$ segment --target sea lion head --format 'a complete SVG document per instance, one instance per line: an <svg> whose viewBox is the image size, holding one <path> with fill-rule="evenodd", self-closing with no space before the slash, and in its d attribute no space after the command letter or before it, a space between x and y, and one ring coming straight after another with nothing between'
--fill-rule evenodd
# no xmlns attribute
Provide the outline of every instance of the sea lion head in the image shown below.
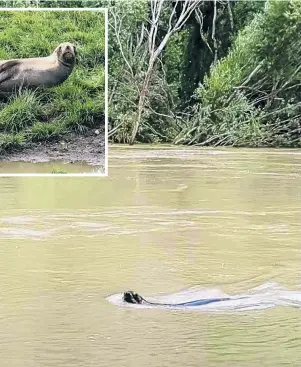
<svg viewBox="0 0 301 367"><path fill-rule="evenodd" d="M54 51L54 53L61 64L62 64L69 67L74 65L76 60L76 47L72 43L66 42L57 46L57 47Z"/></svg>
<svg viewBox="0 0 301 367"><path fill-rule="evenodd" d="M123 300L128 303L139 304L141 304L143 302L143 298L138 294L132 291L126 291L128 292L124 292L123 296Z"/></svg>

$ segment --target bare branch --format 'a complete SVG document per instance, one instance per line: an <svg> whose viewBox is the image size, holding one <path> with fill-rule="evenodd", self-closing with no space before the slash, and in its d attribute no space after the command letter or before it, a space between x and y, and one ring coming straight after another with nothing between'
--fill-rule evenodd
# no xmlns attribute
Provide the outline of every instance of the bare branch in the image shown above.
<svg viewBox="0 0 301 367"><path fill-rule="evenodd" d="M144 39L145 24L143 22L141 26L140 37L137 43L137 46L136 46L138 50L140 48Z"/></svg>
<svg viewBox="0 0 301 367"><path fill-rule="evenodd" d="M164 0L156 0L151 2L152 20L151 25L151 29L149 39L149 50L150 56L151 56L155 48L155 42L157 34L159 19L163 3Z"/></svg>
<svg viewBox="0 0 301 367"><path fill-rule="evenodd" d="M175 21L176 8L179 0L174 3L169 19L168 26L168 30L158 47L156 47L157 35L159 24L159 20L162 12L164 0L153 0L151 3L151 13L150 30L148 36L148 63L143 82L142 82L137 110L137 118L134 124L130 141L130 144L133 144L139 128L144 110L147 104L147 96L152 75L155 67L160 55L166 46L171 36L181 29L193 12L201 2L203 0L186 0L182 1L182 10L177 20ZM141 30L141 35L140 40L142 40L144 36L143 30Z"/></svg>
<svg viewBox="0 0 301 367"><path fill-rule="evenodd" d="M167 137L164 135L163 135L154 129L149 123L145 123L145 124L154 134L159 136L164 139L167 140Z"/></svg>
<svg viewBox="0 0 301 367"><path fill-rule="evenodd" d="M234 31L234 25L233 16L231 8L230 0L227 0L228 11L229 15L230 21L231 30Z"/></svg>
<svg viewBox="0 0 301 367"><path fill-rule="evenodd" d="M168 34L172 29L172 20L175 14L177 5L178 3L178 2L177 0L175 5L176 6L174 6L171 14L169 18L168 29Z"/></svg>
<svg viewBox="0 0 301 367"><path fill-rule="evenodd" d="M217 43L215 35L216 19L217 13L216 0L214 0L214 14L212 24L212 37L214 48L214 58L213 65L216 64L217 60Z"/></svg>
<svg viewBox="0 0 301 367"><path fill-rule="evenodd" d="M252 78L258 71L262 66L264 62L264 60L262 60L249 75L246 79L241 85L240 87L244 86L249 83L249 82Z"/></svg>
<svg viewBox="0 0 301 367"><path fill-rule="evenodd" d="M114 11L111 11L111 14L114 20L114 27L111 23L110 25L113 30L114 30L114 34L116 38L122 57L124 60L130 71L133 78L134 78L134 74L132 68L127 59L125 56L123 48L120 37L121 28L122 24L122 21L125 16L124 14L122 18L119 17L117 13L115 15Z"/></svg>
<svg viewBox="0 0 301 367"><path fill-rule="evenodd" d="M195 12L196 18L200 26L200 34L201 38L206 45L210 51L212 54L213 52L203 32L203 18L204 18L202 13L200 9L198 7Z"/></svg>
<svg viewBox="0 0 301 367"><path fill-rule="evenodd" d="M172 115L162 114L164 113L159 113L154 110L149 106L148 105L148 109L153 113L159 116L166 117L166 118L175 119L175 116L172 112Z"/></svg>
<svg viewBox="0 0 301 367"><path fill-rule="evenodd" d="M161 53L165 47L168 41L172 35L182 28L182 27L186 22L190 16L193 11L194 11L201 1L202 0L185 0L181 15L180 15L178 20L172 29L169 30L158 47L154 53L154 59L156 59ZM175 5L173 10L175 10ZM171 17L173 14L172 12Z"/></svg>
<svg viewBox="0 0 301 367"><path fill-rule="evenodd" d="M125 122L126 121L122 121L122 122L108 132L108 137L110 137L114 135L117 131Z"/></svg>

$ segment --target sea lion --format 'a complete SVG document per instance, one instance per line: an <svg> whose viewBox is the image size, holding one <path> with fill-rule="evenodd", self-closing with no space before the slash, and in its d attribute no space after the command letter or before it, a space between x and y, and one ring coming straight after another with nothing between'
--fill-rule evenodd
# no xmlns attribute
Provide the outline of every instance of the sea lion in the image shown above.
<svg viewBox="0 0 301 367"><path fill-rule="evenodd" d="M72 43L67 42L58 45L54 51L50 56L44 57L18 59L6 60L0 60L0 93L5 94L13 93L24 88L29 88L34 89L40 87L54 87L64 82L70 75L74 67L76 60L76 48Z"/></svg>
<svg viewBox="0 0 301 367"><path fill-rule="evenodd" d="M137 304L142 304L143 302L143 301L147 303L147 301L143 299L140 295L132 291L126 291L128 292L124 292L123 296L123 300L128 303Z"/></svg>
<svg viewBox="0 0 301 367"><path fill-rule="evenodd" d="M141 296L139 294L132 291L128 291L123 293L123 301L127 303L136 304L142 304L158 306L177 307L181 306L183 307L192 306L196 306L205 305L211 303L225 301L231 300L232 299L228 297L226 298L219 298L203 299L191 301L180 303L169 304L167 303L161 303L151 302L146 300Z"/></svg>

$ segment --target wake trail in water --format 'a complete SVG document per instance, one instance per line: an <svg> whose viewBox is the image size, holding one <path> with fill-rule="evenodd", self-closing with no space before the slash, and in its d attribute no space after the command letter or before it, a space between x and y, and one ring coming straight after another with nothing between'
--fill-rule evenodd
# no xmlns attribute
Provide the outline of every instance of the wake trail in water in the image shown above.
<svg viewBox="0 0 301 367"><path fill-rule="evenodd" d="M142 294L148 301L157 303L174 304L174 306L168 306L141 304L128 304L124 302L122 298L123 294L116 294L106 297L108 301L117 306L137 308L154 308L171 309L191 311L208 311L212 312L233 311L246 311L259 310L281 306L287 306L301 308L301 288L294 291L287 289L274 282L268 282L251 289L247 292L234 295L229 295L218 289L194 287L188 289L180 292L168 295L155 297L148 297ZM231 298L228 300L224 300L207 304L194 306L177 306L176 304L204 299L212 299L214 298Z"/></svg>

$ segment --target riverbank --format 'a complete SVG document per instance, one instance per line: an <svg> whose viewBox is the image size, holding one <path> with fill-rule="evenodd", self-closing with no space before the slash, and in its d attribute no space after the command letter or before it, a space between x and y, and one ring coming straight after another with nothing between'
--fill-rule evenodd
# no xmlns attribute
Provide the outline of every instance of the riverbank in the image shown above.
<svg viewBox="0 0 301 367"><path fill-rule="evenodd" d="M57 141L38 143L32 143L21 150L14 151L10 153L5 153L1 154L0 161L13 162L19 161L35 163L39 163L53 161L64 161L64 163L86 162L90 165L100 165L104 166L105 162L105 126L97 130L93 129L89 130L85 135L79 135L73 132L65 135Z"/></svg>

